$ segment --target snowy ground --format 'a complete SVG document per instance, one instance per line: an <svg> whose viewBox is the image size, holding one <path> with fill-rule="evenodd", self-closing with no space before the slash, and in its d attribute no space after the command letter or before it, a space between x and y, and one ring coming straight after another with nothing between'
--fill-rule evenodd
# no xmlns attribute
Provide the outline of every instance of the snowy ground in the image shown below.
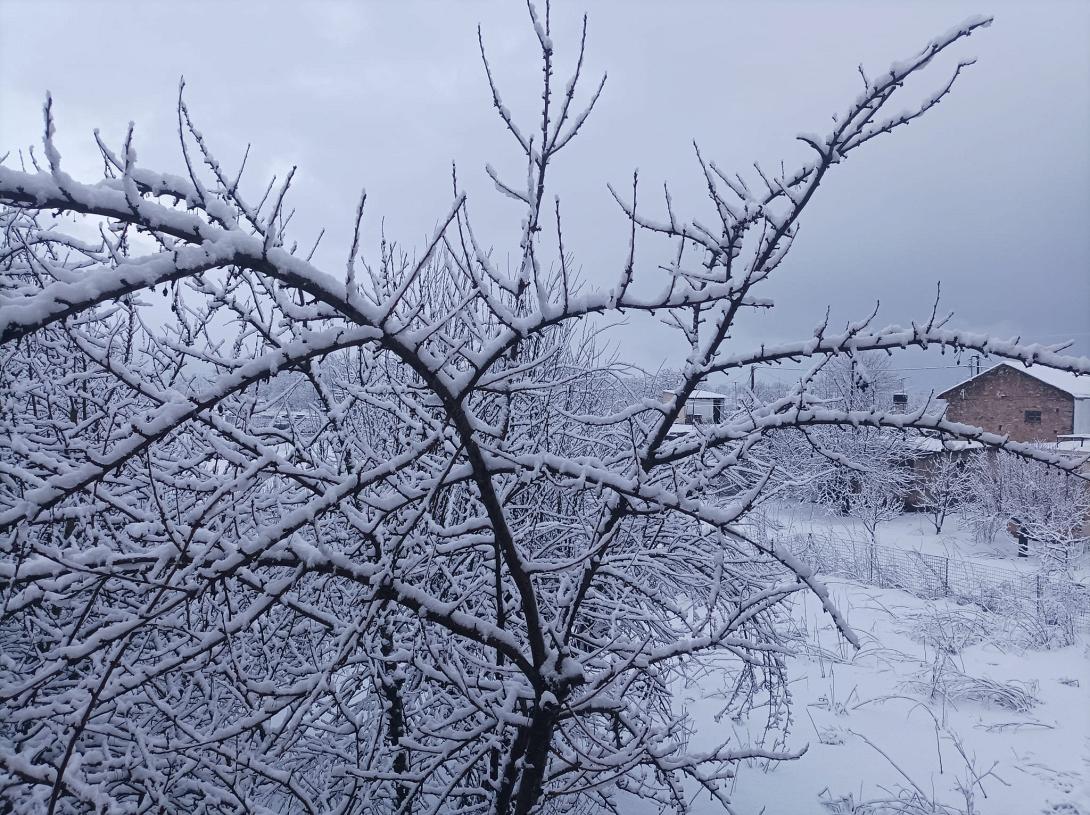
<svg viewBox="0 0 1090 815"><path fill-rule="evenodd" d="M807 815L950 815L967 812L982 815L1090 815L1090 743L1090 638L1084 627L1073 644L1041 648L1045 633L1035 620L1008 619L949 601L926 601L894 589L885 589L829 578L830 592L863 642L858 653L841 640L813 597L800 595L793 614L795 655L788 660L793 720L787 745L790 749L808 748L803 758L771 766L755 761L741 766L731 798L737 815ZM697 727L690 746L698 751L726 742L749 743L761 734L766 708L739 722L720 715L725 703L720 679L705 677L682 688L681 696ZM922 516L906 516L880 529L880 543L936 553L995 560L1017 567L1013 544L998 539L994 547L981 546L955 525L937 537ZM799 510L780 521L844 530L846 521ZM697 798L697 813L722 812L706 798ZM901 798L900 807L865 806L866 802ZM655 810L633 807L633 814Z"/></svg>
<svg viewBox="0 0 1090 815"><path fill-rule="evenodd" d="M1032 546L1029 558L1018 558L1016 541L1002 529L991 542L978 541L955 514L947 519L941 533L936 534L927 516L920 513L906 513L893 520L882 524L877 529L877 541L879 545L960 559L965 559L1003 568L1034 571L1042 566ZM861 523L853 519L829 513L817 505L800 503L780 503L766 509L767 516L781 534L830 534L840 539L869 541L869 536ZM1072 563L1072 571L1078 575L1090 575L1090 559L1084 554Z"/></svg>
<svg viewBox="0 0 1090 815"><path fill-rule="evenodd" d="M850 804L905 795L917 785L926 797L953 809L990 815L1090 815L1085 784L1087 737L1090 732L1090 673L1085 636L1074 645L1052 650L1030 649L996 636L951 652L920 632L946 630L954 645L977 638L973 626L959 635L953 621L987 623L975 609L921 600L896 590L878 590L858 584L831 582L831 592L864 643L859 653L841 641L811 596L796 609L800 629L799 654L788 662L795 717L789 747L809 746L803 758L766 769L755 762L740 769L733 800L738 813L853 813ZM687 688L687 701L699 726L693 747L710 747L734 733L745 739L745 724L714 718L724 702L713 682ZM974 762L976 774L995 771L972 788L972 810L958 786L969 786ZM960 755L954 739L959 740L969 762ZM839 801L840 809L820 803ZM709 803L702 811L719 811Z"/></svg>

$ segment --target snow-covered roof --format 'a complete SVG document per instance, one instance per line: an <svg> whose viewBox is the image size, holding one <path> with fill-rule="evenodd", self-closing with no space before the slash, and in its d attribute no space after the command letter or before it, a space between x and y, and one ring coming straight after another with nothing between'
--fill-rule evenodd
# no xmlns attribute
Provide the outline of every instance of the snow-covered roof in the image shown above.
<svg viewBox="0 0 1090 815"><path fill-rule="evenodd" d="M981 449L985 446L978 442L948 439L944 440L934 436L915 436L909 438L908 443L920 453L959 452L976 449Z"/></svg>
<svg viewBox="0 0 1090 815"><path fill-rule="evenodd" d="M1056 442L1049 442L1038 445L1053 450L1061 452L1067 451L1079 453L1080 452L1090 455L1090 440L1084 437L1060 436Z"/></svg>
<svg viewBox="0 0 1090 815"><path fill-rule="evenodd" d="M1090 399L1090 375L1084 375L1078 376L1073 373L1039 365L1028 367L1003 362L952 386L939 395L940 398L970 382L1003 366L1028 375L1065 392L1077 399Z"/></svg>
<svg viewBox="0 0 1090 815"><path fill-rule="evenodd" d="M707 390L695 390L690 395L689 399L724 399L727 397L724 394ZM672 395L676 395L676 391L672 390L668 390L665 392Z"/></svg>
<svg viewBox="0 0 1090 815"><path fill-rule="evenodd" d="M695 428L693 425L685 423L675 423L670 428L667 435L670 439L692 432Z"/></svg>

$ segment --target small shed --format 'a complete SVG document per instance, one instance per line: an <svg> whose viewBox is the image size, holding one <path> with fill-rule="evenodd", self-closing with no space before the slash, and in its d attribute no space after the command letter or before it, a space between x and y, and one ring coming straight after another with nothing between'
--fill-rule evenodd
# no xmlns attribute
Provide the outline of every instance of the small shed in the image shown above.
<svg viewBox="0 0 1090 815"><path fill-rule="evenodd" d="M719 423L725 419L727 398L724 394L706 390L694 390L683 406L677 423L689 425ZM673 389L664 392L664 400L673 401L676 397L676 393Z"/></svg>

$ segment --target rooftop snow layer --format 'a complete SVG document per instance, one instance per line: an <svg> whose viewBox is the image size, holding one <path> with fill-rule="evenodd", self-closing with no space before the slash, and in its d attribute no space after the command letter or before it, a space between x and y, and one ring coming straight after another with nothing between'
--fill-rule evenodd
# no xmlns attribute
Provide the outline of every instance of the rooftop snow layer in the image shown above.
<svg viewBox="0 0 1090 815"><path fill-rule="evenodd" d="M695 390L690 394L689 399L724 399L727 397L724 394L707 390ZM676 391L672 390L668 390L664 392L672 395L676 395Z"/></svg>
<svg viewBox="0 0 1090 815"><path fill-rule="evenodd" d="M946 394L1002 366L1006 366L1014 370L1024 373L1061 390L1079 399L1090 398L1090 376L1086 375L1078 376L1073 373L1039 365L1028 367L1003 362L976 375L954 385L944 391L940 398Z"/></svg>

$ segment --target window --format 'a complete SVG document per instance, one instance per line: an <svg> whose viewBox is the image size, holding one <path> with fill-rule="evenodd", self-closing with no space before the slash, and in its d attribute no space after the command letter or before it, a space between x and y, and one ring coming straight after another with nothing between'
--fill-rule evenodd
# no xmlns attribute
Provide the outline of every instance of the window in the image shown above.
<svg viewBox="0 0 1090 815"><path fill-rule="evenodd" d="M1026 410L1024 413L1024 422L1028 424L1040 424L1042 419L1042 412L1039 410Z"/></svg>

